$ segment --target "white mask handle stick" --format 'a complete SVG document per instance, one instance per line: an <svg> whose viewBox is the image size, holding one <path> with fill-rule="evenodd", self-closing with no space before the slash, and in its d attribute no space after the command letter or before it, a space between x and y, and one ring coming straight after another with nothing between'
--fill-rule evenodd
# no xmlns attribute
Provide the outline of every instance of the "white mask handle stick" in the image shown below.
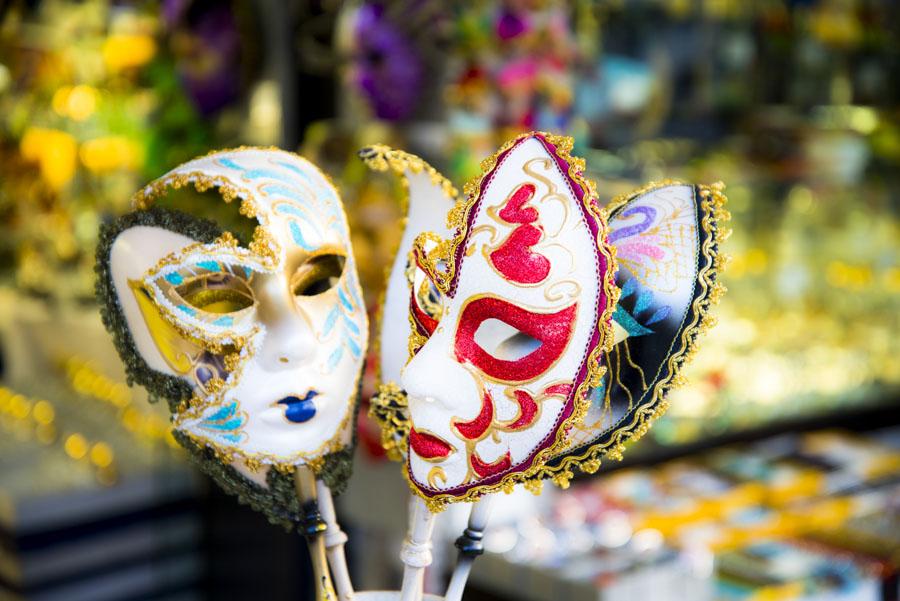
<svg viewBox="0 0 900 601"><path fill-rule="evenodd" d="M417 496L413 495L410 505L410 515L408 536L404 541L400 555L401 560L405 565L400 595L400 601L420 601L423 597L424 575L425 568L432 563L432 545L431 540L434 523L434 515L427 507L422 499Z"/></svg>
<svg viewBox="0 0 900 601"><path fill-rule="evenodd" d="M482 554L484 549L482 541L483 533L489 518L493 496L485 495L475 502L471 508L468 525L461 536L455 541L455 545L459 550L459 557L448 586L444 599L448 601L461 601L464 589L474 561L478 556Z"/></svg>
<svg viewBox="0 0 900 601"><path fill-rule="evenodd" d="M319 510L326 527L324 538L327 557L330 565L334 582L340 601L354 601L354 592L347 565L344 546L348 539L347 535L340 527L337 521L332 495L329 487L321 480L317 480L316 484L318 495Z"/></svg>

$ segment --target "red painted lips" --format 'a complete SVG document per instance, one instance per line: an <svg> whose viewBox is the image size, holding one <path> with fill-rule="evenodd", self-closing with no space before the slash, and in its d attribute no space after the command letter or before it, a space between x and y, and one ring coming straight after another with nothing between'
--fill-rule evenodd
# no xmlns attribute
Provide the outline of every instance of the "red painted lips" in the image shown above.
<svg viewBox="0 0 900 601"><path fill-rule="evenodd" d="M415 453L424 459L442 459L448 457L453 450L453 446L433 434L418 432L414 427L410 429L409 442L410 446Z"/></svg>

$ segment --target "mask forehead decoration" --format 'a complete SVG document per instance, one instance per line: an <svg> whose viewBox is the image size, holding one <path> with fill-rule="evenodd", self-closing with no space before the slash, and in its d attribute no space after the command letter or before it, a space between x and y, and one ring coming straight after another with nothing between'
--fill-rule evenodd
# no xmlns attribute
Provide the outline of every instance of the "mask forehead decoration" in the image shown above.
<svg viewBox="0 0 900 601"><path fill-rule="evenodd" d="M334 186L313 164L289 152L248 148L214 153L180 166L142 189L134 198L136 210L105 229L98 254L98 290L105 321L128 368L130 379L169 399L176 439L206 460L207 467L224 487L252 499L255 489L277 488L277 474L290 474L299 465L309 466L339 491L348 474L359 382L368 336L368 324L342 204ZM201 192L215 187L226 202L238 200L241 214L258 222L247 248L216 225L150 205L168 190L191 185ZM263 507L279 519L295 509ZM284 497L296 503L293 487L288 483Z"/></svg>
<svg viewBox="0 0 900 601"><path fill-rule="evenodd" d="M640 437L648 428L651 420L666 411L666 393L683 380L681 370L695 351L697 336L711 325L708 310L724 295L725 289L718 280L724 257L719 248L729 234L723 184L695 186L673 181L649 184L636 192L615 199L609 206L609 240L617 248L619 268L615 279L622 292L613 317L616 345L602 360L607 369L601 383L590 392L591 405L585 420L573 428L565 448L547 463L547 474L554 474L558 484L566 485L576 466L589 473L598 470L602 454L620 460L625 439Z"/></svg>
<svg viewBox="0 0 900 601"><path fill-rule="evenodd" d="M447 221L457 232L447 243L430 234L420 235L413 246L409 316L412 332L409 345L413 356L402 371L401 384L407 395L409 423L407 473L414 490L436 509L448 501L465 500L533 478L550 454L562 449L568 429L582 418L589 406L588 392L603 375L602 355L612 340L611 317L616 298L614 258L606 240L605 214L596 206L593 186L582 177L583 161L570 157L571 139L534 132L514 139L486 162L484 174L467 190L469 198L452 209ZM439 311L427 306L429 285L438 293Z"/></svg>

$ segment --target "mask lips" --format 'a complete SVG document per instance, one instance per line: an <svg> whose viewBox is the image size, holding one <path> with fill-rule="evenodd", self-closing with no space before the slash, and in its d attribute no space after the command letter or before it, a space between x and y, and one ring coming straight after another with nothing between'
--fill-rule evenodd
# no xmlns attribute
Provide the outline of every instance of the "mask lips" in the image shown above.
<svg viewBox="0 0 900 601"><path fill-rule="evenodd" d="M285 407L285 418L292 423L304 423L313 418L316 414L316 407L313 399L321 393L311 388L302 398L298 396L290 395L274 403Z"/></svg>
<svg viewBox="0 0 900 601"><path fill-rule="evenodd" d="M453 447L448 443L439 437L430 433L420 432L411 426L409 436L409 443L414 452L426 460L430 460L448 457L453 451Z"/></svg>

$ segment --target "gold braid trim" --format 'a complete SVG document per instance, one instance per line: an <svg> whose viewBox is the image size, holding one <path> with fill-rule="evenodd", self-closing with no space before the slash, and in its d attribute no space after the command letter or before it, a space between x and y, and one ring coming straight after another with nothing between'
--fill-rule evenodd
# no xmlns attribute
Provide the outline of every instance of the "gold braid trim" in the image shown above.
<svg viewBox="0 0 900 601"><path fill-rule="evenodd" d="M597 246L606 263L606 273L602 274L606 306L601 308L596 328L599 335L598 343L586 356L587 373L584 379L575 392L573 410L556 431L554 442L536 454L530 467L524 470L507 474L494 484L474 486L461 495L441 494L426 497L412 481L407 469L402 470L412 492L423 499L430 511L436 513L442 511L449 502L473 502L483 495L500 490L510 493L515 484L543 478L547 469L544 465L548 459L565 448L569 429L584 419L590 407L589 390L599 384L606 370L599 363L600 356L612 349L614 336L611 319L618 301L619 291L614 279L617 268L615 247L608 243L607 211L596 204L596 186L584 176L585 163L583 159L571 156L573 138L542 132L529 132L506 142L500 149L481 162L482 174L467 183L464 189L467 197L459 201L448 214L447 226L457 232L445 249L447 264L446 272L437 269L435 261L423 267L441 291L446 294L458 268L456 261L457 251L467 237L469 216L479 198L482 183L496 168L500 155L527 138L539 135L555 147L555 154L568 165L568 175L583 191L582 202L588 214L594 217L598 229L596 239Z"/></svg>
<svg viewBox="0 0 900 601"><path fill-rule="evenodd" d="M239 213L250 218L256 218L259 224L254 231L249 247L253 252L261 257L268 266L273 269L278 260L281 250L278 244L264 228L267 221L264 213L260 211L255 199L255 194L250 190L236 186L228 179L222 176L211 176L201 171L170 173L152 182L137 192L132 198L132 204L135 209L144 210L148 208L158 199L165 196L170 188L177 190L192 184L200 194L213 188L217 189L224 202L230 203L237 198L242 198Z"/></svg>
<svg viewBox="0 0 900 601"><path fill-rule="evenodd" d="M380 144L376 144L362 148L357 154L367 166L374 171L384 172L389 170L403 177L403 181L408 182L405 174L407 170L413 174L426 173L429 177L432 184L441 188L444 195L451 199L455 199L458 195L458 191L452 183L425 160L415 155ZM402 212L406 213L408 209L408 195L401 206Z"/></svg>
<svg viewBox="0 0 900 601"><path fill-rule="evenodd" d="M169 189L178 189L191 185L201 194L213 188L217 189L224 202L229 203L238 198L242 199L238 212L245 217L257 219L259 225L255 228L249 248L274 267L281 253L281 247L265 229L268 224L268 216L260 209L256 199L257 194L251 190L237 185L230 179L221 175L212 176L202 171L193 171L179 172L180 165L167 174L149 183L132 196L132 208L143 210L149 208L157 199L166 195ZM331 178L314 164L298 154L274 147L240 146L233 148L213 150L186 163L225 154L246 151L259 151L277 153L293 159L299 158L304 163L320 174L337 193L337 188ZM341 204L342 211L347 222L346 213Z"/></svg>
<svg viewBox="0 0 900 601"><path fill-rule="evenodd" d="M606 443L592 446L582 454L565 457L557 466L542 468L539 477L548 477L559 487L565 489L574 475L572 468L577 467L590 475L598 470L604 455L616 460L621 460L625 442L638 440L648 431L654 420L663 415L669 406L666 396L669 391L684 384L686 380L681 371L690 361L696 352L696 341L699 336L715 325L715 319L710 313L711 308L717 304L726 291L719 278L729 257L720 252L720 248L732 231L724 225L731 217L725 208L726 198L722 181L710 185L702 185L694 187L700 193L702 217L700 225L708 235L701 249L705 262L697 276L701 291L693 303L694 320L682 333L680 351L673 354L668 360L668 377L658 382L654 389L651 401L636 411L632 423L614 432ZM610 204L610 212L639 196L660 188L672 185L689 185L676 180L665 180L651 183L635 191L615 198Z"/></svg>
<svg viewBox="0 0 900 601"><path fill-rule="evenodd" d="M160 316L173 328L191 342L216 354L224 354L226 350L233 348L239 351L246 343L250 336L238 336L226 333L220 334L212 334L196 326L186 324L166 303L156 303ZM192 255L205 248L202 254L217 257L223 252L230 254L235 258L255 260L259 258L242 256L247 251L238 246L238 241L228 232L224 232L221 236L209 244L197 242L189 245L162 258L142 276L142 285L146 291L148 283L158 278L161 270L167 266L180 264L186 256ZM258 302L254 299L254 304L235 313L238 318L245 316L257 306ZM263 260L259 263L265 267L267 261ZM159 289L158 285L153 284L154 288Z"/></svg>
<svg viewBox="0 0 900 601"><path fill-rule="evenodd" d="M419 234L413 241L413 247L408 256L407 282L411 295L416 295L415 284L415 269L422 269L434 283L435 275L438 271L436 267L437 263L450 252L449 242L433 232L426 231ZM427 341L428 337L420 333L411 311L407 314L410 327L410 333L408 341L408 361L416 354ZM431 242L435 245L429 252L426 247L427 242ZM439 291L446 296L446 294L439 285L435 284ZM415 260L417 256L421 257L421 262Z"/></svg>
<svg viewBox="0 0 900 601"><path fill-rule="evenodd" d="M379 384L376 394L373 396L368 412L368 416L376 421L381 428L381 443L389 459L396 461L402 461L406 455L405 450L410 428L410 424L407 411L407 396L396 383L392 382Z"/></svg>

